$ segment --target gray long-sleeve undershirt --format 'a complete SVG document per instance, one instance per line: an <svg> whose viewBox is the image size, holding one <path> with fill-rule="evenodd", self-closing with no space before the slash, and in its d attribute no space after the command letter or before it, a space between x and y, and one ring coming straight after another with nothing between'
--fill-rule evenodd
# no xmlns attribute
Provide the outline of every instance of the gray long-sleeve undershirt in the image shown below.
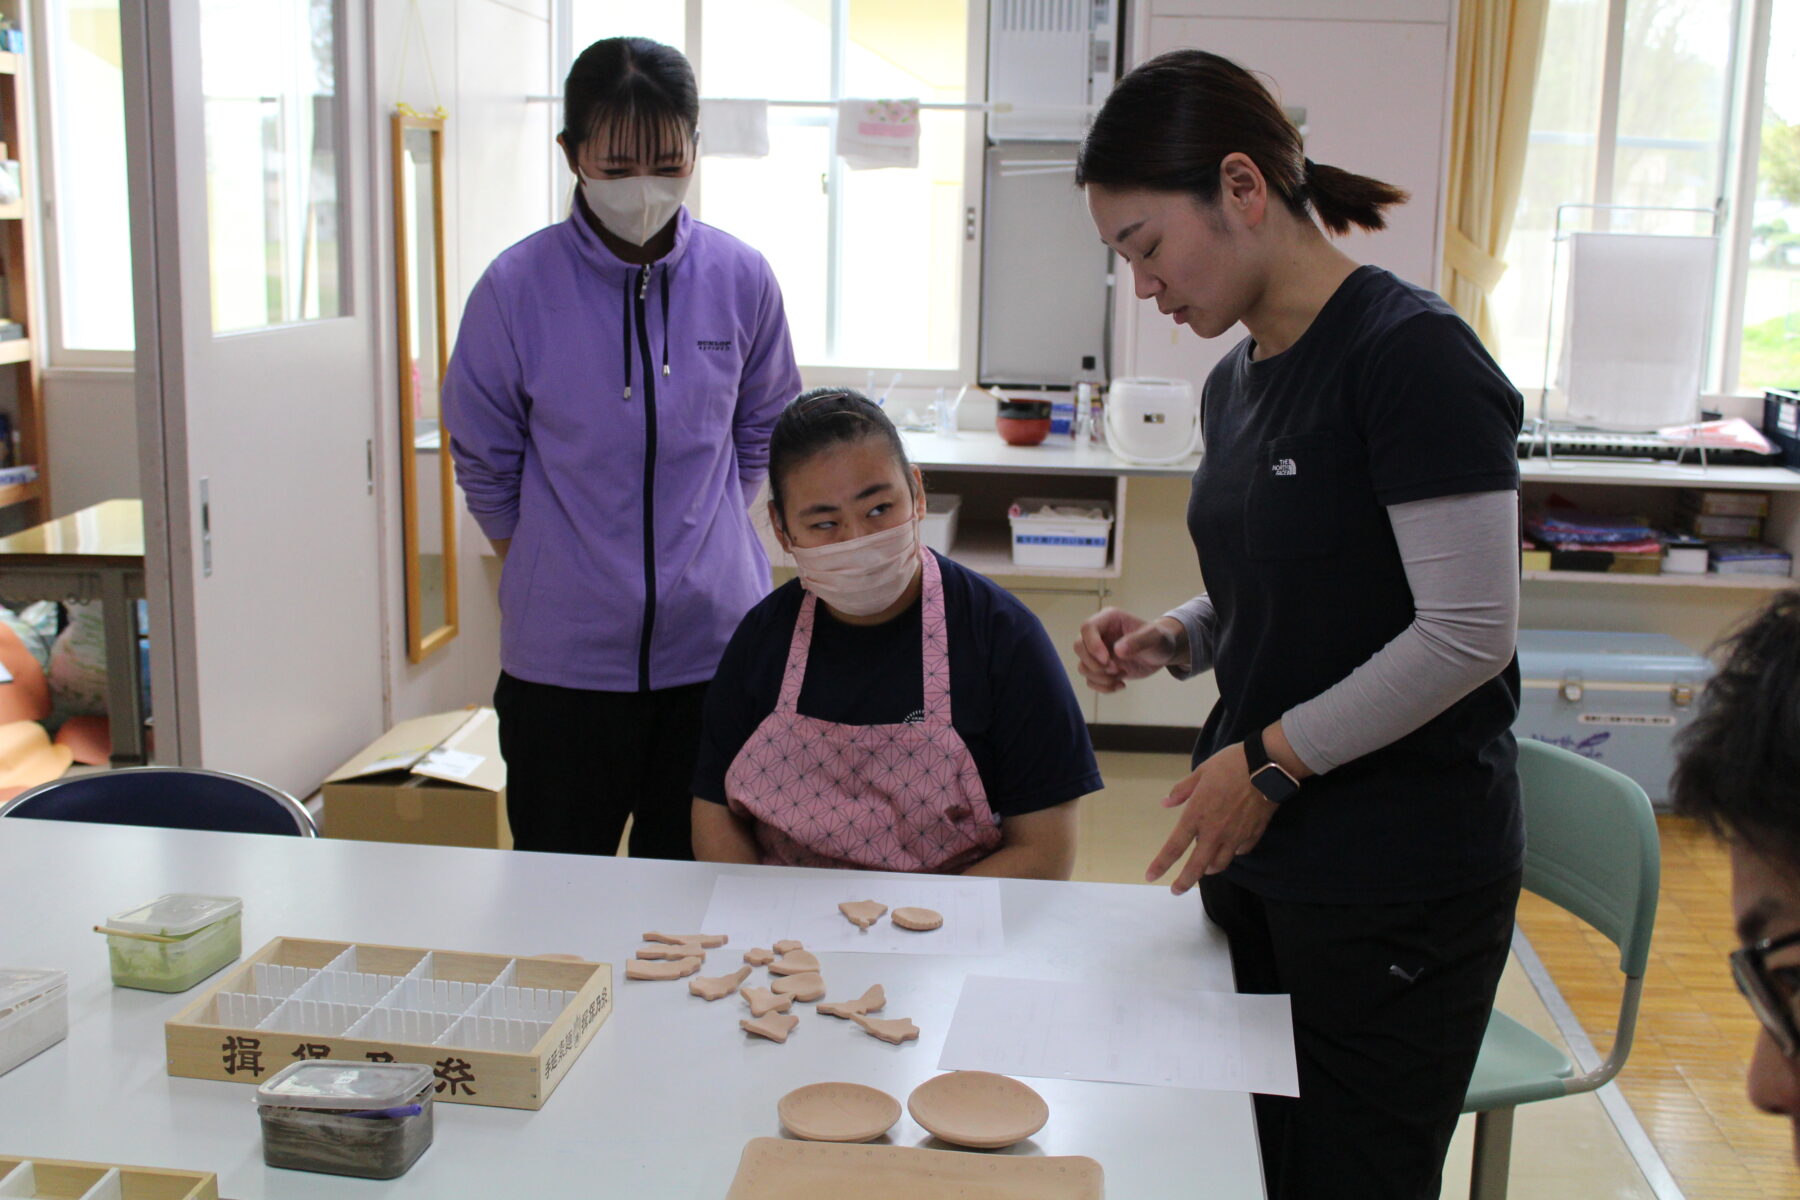
<svg viewBox="0 0 1800 1200"><path fill-rule="evenodd" d="M1415 617L1409 626L1344 679L1281 717L1288 743L1308 769L1321 774L1391 743L1426 723L1507 666L1515 648L1519 598L1517 496L1513 491L1491 491L1390 505L1387 510L1414 603ZM1212 668L1218 619L1208 596L1202 594L1167 613L1186 628L1190 662L1170 672L1184 679Z"/></svg>

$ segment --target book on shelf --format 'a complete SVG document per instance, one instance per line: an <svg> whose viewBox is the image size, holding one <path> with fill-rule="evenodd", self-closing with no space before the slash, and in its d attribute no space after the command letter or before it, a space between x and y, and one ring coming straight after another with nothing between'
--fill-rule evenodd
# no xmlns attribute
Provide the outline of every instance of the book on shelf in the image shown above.
<svg viewBox="0 0 1800 1200"><path fill-rule="evenodd" d="M33 482L38 478L38 468L33 465L16 466L0 468L0 487L13 486Z"/></svg>
<svg viewBox="0 0 1800 1200"><path fill-rule="evenodd" d="M1704 538L1716 538L1753 541L1761 539L1763 531L1763 518L1759 516L1733 515L1713 515L1684 511L1678 518L1678 524L1683 531Z"/></svg>
<svg viewBox="0 0 1800 1200"><path fill-rule="evenodd" d="M1735 490L1715 490L1688 488L1681 489L1678 495L1678 505L1682 511L1709 516L1766 517L1769 513L1769 496L1767 492Z"/></svg>
<svg viewBox="0 0 1800 1200"><path fill-rule="evenodd" d="M1783 577L1791 575L1792 560L1790 554L1776 547L1761 542L1745 541L1722 541L1711 543L1710 552L1713 572L1722 575L1760 575Z"/></svg>

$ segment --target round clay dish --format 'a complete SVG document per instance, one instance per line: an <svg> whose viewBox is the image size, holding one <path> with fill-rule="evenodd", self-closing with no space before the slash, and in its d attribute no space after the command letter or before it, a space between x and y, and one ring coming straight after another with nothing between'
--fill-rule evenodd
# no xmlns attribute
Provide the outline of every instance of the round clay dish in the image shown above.
<svg viewBox="0 0 1800 1200"><path fill-rule="evenodd" d="M937 911L916 907L903 907L894 910L891 915L892 923L901 928L914 931L930 931L938 929L943 925L943 917Z"/></svg>
<svg viewBox="0 0 1800 1200"><path fill-rule="evenodd" d="M778 1113L783 1126L796 1137L812 1141L862 1143L880 1137L897 1121L901 1110L899 1102L884 1092L867 1086L845 1082L826 1082L801 1087L786 1094L778 1103Z"/></svg>
<svg viewBox="0 0 1800 1200"><path fill-rule="evenodd" d="M1006 1076L980 1071L956 1071L934 1077L917 1087L908 1098L907 1109L916 1122L944 1142L979 1149L996 1149L1009 1146L1036 1133L1048 1121L1048 1106L1041 1096L1028 1086Z"/></svg>

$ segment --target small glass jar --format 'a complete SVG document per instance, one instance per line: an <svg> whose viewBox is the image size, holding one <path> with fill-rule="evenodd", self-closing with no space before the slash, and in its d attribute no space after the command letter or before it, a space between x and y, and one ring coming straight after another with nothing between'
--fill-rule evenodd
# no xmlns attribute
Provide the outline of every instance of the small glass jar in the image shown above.
<svg viewBox="0 0 1800 1200"><path fill-rule="evenodd" d="M372 1179L391 1179L405 1173L433 1141L432 1105L435 1080L431 1068L419 1064L366 1062L319 1059L291 1064L257 1089L265 1162L268 1166Z"/></svg>
<svg viewBox="0 0 1800 1200"><path fill-rule="evenodd" d="M167 894L144 906L112 916L106 926L112 981L117 986L164 992L184 992L238 958L241 952L241 898L187 894Z"/></svg>

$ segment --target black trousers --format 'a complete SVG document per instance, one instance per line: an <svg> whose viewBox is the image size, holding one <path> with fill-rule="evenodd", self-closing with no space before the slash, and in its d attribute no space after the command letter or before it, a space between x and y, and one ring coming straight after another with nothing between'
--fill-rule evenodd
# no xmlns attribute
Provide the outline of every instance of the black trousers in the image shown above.
<svg viewBox="0 0 1800 1200"><path fill-rule="evenodd" d="M604 855L615 854L628 816L632 819L629 856L691 860L691 791L700 735L705 683L638 693L590 691L524 681L502 672L494 694L502 754L507 764L507 810L516 849Z"/></svg>
<svg viewBox="0 0 1800 1200"><path fill-rule="evenodd" d="M1269 1200L1437 1200L1443 1163L1475 1063L1510 945L1521 875L1515 873L1492 885L1429 902L1371 905L1306 904L1267 899L1217 875L1200 884L1207 915L1228 935L1239 992L1292 995L1300 1097L1253 1097Z"/></svg>

